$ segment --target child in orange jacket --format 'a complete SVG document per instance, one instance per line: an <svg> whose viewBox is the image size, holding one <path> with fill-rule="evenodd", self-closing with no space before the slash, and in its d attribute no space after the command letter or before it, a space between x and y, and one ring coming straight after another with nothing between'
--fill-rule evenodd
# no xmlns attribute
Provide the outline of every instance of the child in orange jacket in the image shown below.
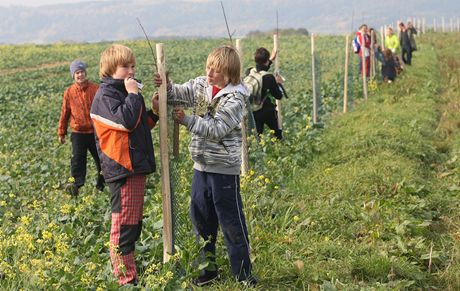
<svg viewBox="0 0 460 291"><path fill-rule="evenodd" d="M101 173L100 161L98 156L95 142L94 131L91 121L90 114L91 105L99 86L87 80L86 64L79 60L74 60L70 66L70 73L75 82L65 90L62 105L58 128L58 135L60 143L64 145L66 138L68 125L70 119L70 126L72 130L71 137L72 148L71 167L71 174L75 181L70 184L68 189L71 195L77 196L80 187L84 185L86 177L87 151L90 152L95 162L98 173L96 188L102 192L104 188L104 179Z"/></svg>

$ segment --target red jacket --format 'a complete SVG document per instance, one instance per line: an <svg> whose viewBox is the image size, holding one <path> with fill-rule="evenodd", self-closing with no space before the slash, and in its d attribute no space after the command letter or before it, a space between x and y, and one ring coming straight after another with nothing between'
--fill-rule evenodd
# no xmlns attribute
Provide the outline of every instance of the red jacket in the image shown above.
<svg viewBox="0 0 460 291"><path fill-rule="evenodd" d="M75 83L66 89L64 93L58 128L58 136L64 136L67 134L67 130L70 118L70 126L73 132L82 133L93 133L94 131L90 116L90 108L97 90L99 86L89 81L81 87L79 84Z"/></svg>
<svg viewBox="0 0 460 291"><path fill-rule="evenodd" d="M359 43L361 48L359 51L359 56L362 57L362 53L364 50L365 54L365 57L370 57L370 53L371 39L369 35L368 34L364 34L364 39L363 41L363 36L361 32L359 30L356 34L358 42Z"/></svg>

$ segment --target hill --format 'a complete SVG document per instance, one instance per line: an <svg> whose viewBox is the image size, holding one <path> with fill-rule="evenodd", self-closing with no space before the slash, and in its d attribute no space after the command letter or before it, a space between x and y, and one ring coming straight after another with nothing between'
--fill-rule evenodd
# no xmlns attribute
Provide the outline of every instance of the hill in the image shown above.
<svg viewBox="0 0 460 291"><path fill-rule="evenodd" d="M149 34L154 38L201 37L226 37L227 33L219 1L211 0L174 0L170 1L160 0L155 1L135 0L98 1L75 4L50 5L34 7L9 6L0 8L0 43L14 44L27 43L53 43L61 41L72 42L94 42L108 40L136 39L143 36L135 18L140 18ZM343 0L326 1L314 0L309 1L295 0L283 1L271 0L267 1L257 0L235 0L224 3L232 32L236 31L236 36L245 36L249 31L262 30L270 30L276 28L276 11L279 10L279 28L304 28L313 33L341 34L355 30L360 23L367 22L375 27L394 23L399 19L405 20L409 17L425 17L428 25L432 25L432 18L437 17L440 25L440 17L444 16L447 22L450 18L458 18L457 11L460 11L460 2L449 0L438 1L436 5L430 0L385 1Z"/></svg>

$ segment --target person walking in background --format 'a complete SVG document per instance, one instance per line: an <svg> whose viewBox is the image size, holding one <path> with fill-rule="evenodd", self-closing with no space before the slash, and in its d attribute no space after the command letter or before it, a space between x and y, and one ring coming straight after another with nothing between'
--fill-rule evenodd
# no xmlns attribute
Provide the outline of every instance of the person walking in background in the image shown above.
<svg viewBox="0 0 460 291"><path fill-rule="evenodd" d="M387 48L391 50L397 70L398 74L402 71L403 67L402 63L401 65L402 59L401 55L400 42L398 36L394 34L392 27L387 27L386 31L385 44L385 48Z"/></svg>
<svg viewBox="0 0 460 291"><path fill-rule="evenodd" d="M383 80L386 83L392 83L396 78L397 73L396 66L392 51L388 48L386 48L382 53L382 51L379 45L375 50L375 54L377 59L382 63L381 72Z"/></svg>
<svg viewBox="0 0 460 291"><path fill-rule="evenodd" d="M67 189L72 196L78 196L79 188L84 185L86 177L87 165L87 152L90 152L96 164L97 174L96 188L102 192L104 188L104 179L101 173L101 166L96 147L93 127L90 117L90 110L95 94L99 87L87 79L87 65L80 60L74 60L70 66L70 72L71 76L74 80L73 84L65 90L61 110L58 128L58 137L61 144L65 144L69 120L72 131L71 136L72 149L71 166L71 174L74 181L67 185Z"/></svg>
<svg viewBox="0 0 460 291"><path fill-rule="evenodd" d="M193 115L186 115L183 108L175 108L173 112L175 120L186 127L192 134L189 150L194 164L194 173L192 181L190 214L195 233L198 241L202 240L206 242L201 252L201 260L208 265L193 282L196 286L203 286L211 283L218 278L218 268L216 260L216 243L219 224L223 233L231 266L231 270L235 278L244 285L256 285L257 281L252 275L248 234L240 191L240 177L242 136L241 125L245 108L246 100L249 96L245 86L241 83L240 58L236 49L230 46L222 46L213 50L208 56L206 64L206 76L200 76L181 85L168 82L167 89L168 101L172 104L182 103L185 107L193 107ZM163 83L158 73L155 77L155 86L159 86Z"/></svg>
<svg viewBox="0 0 460 291"><path fill-rule="evenodd" d="M102 171L111 192L111 205L110 256L114 274L120 285L132 284L136 286L138 280L134 254L135 242L139 239L142 227L144 195L147 174L154 172L156 168L152 138L150 130L154 127L159 117L152 112L158 110L158 103L154 97L152 101L152 110L147 110L140 89L139 83L134 79L135 73L135 57L131 49L123 45L115 44L103 51L100 60L100 71L101 85L95 96L91 109L91 118L95 127L97 151L102 162Z"/></svg>
<svg viewBox="0 0 460 291"><path fill-rule="evenodd" d="M368 34L368 27L366 24L362 24L359 28L359 29L356 33L356 41L359 47L358 53L359 57L359 62L358 64L359 72L362 76L363 70L363 63L362 65L363 58L363 54L364 56L364 70L367 78L368 76L369 78L370 70L370 50L371 42L370 38Z"/></svg>
<svg viewBox="0 0 460 291"><path fill-rule="evenodd" d="M276 109L276 103L272 102L276 99L280 99L283 97L284 93L280 87L283 83L282 77L278 74L275 75L268 72L277 52L273 51L271 55L266 48L260 47L254 53L255 68L249 68L246 72L245 82L248 87L261 89L251 93L252 98L251 102L256 128L258 135L263 134L265 124L274 132L274 136L279 140L283 139L282 131L279 127L278 120L278 113ZM248 86L252 81L258 82L255 86Z"/></svg>
<svg viewBox="0 0 460 291"><path fill-rule="evenodd" d="M404 64L411 65L412 55L412 49L410 40L408 32L406 27L403 22L399 23L400 33L399 39L401 48L402 48L402 59L404 63Z"/></svg>
<svg viewBox="0 0 460 291"><path fill-rule="evenodd" d="M417 50L417 48L415 36L417 35L417 31L415 27L413 26L412 22L409 21L407 24L407 30L411 46L412 52Z"/></svg>

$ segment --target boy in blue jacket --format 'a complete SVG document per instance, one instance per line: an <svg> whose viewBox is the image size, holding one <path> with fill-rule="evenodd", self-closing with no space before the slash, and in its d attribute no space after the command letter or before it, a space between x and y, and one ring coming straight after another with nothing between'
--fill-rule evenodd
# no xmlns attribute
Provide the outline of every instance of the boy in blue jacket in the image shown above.
<svg viewBox="0 0 460 291"><path fill-rule="evenodd" d="M137 273L134 254L135 244L141 233L146 175L155 171L155 163L152 139L150 131L158 120L158 116L154 114L151 110L147 110L137 82L134 78L136 61L133 52L126 46L114 44L102 53L100 61L100 72L101 84L94 98L91 108L91 118L95 129L98 154L101 161L102 171L111 193L111 199L112 217L110 237L110 256L114 273L120 285L131 284L137 285ZM153 107L158 111L158 103L152 98Z"/></svg>

